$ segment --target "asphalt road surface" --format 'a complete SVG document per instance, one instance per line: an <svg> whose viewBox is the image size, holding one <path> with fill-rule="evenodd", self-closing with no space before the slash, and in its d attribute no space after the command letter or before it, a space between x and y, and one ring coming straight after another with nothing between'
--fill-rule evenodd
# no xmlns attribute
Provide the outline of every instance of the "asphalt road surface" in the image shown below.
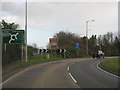
<svg viewBox="0 0 120 90"><path fill-rule="evenodd" d="M118 77L116 77L110 74L104 72L100 70L97 66L98 63L104 60L101 59L99 60L93 60L85 61L74 63L69 66L69 69L72 75L77 82L78 85L82 88L118 88Z"/></svg>
<svg viewBox="0 0 120 90"><path fill-rule="evenodd" d="M73 81L69 75L67 69L67 67L70 62L71 61L75 61L73 60L60 60L62 61L57 61L45 63L34 65L21 73L20 73L16 75L11 79L4 83L3 84L3 88L79 88L79 86L73 82ZM80 61L79 59L78 61Z"/></svg>
<svg viewBox="0 0 120 90"><path fill-rule="evenodd" d="M23 71L18 73L14 76L5 82L3 84L3 88L117 88L118 83L118 79L115 77L105 73L99 70L96 66L96 64L101 60L85 59L68 59L70 60L65 60L49 62L40 64L34 65L28 68ZM77 80L77 85L71 77L69 73ZM70 67L68 71L68 66Z"/></svg>

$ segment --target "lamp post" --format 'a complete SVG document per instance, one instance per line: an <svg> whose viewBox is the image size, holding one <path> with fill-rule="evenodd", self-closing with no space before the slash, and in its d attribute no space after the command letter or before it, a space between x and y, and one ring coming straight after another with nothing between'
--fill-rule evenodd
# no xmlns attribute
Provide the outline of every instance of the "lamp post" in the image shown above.
<svg viewBox="0 0 120 90"><path fill-rule="evenodd" d="M86 51L88 55L88 23L90 22L94 22L96 20L89 20L91 21L86 21Z"/></svg>
<svg viewBox="0 0 120 90"><path fill-rule="evenodd" d="M2 23L0 23L0 89L2 89L1 82L2 84L2 42L3 38L2 33Z"/></svg>
<svg viewBox="0 0 120 90"><path fill-rule="evenodd" d="M27 53L27 0L26 0L25 7L26 5L25 10L25 61L27 62L28 61L27 58L28 60Z"/></svg>

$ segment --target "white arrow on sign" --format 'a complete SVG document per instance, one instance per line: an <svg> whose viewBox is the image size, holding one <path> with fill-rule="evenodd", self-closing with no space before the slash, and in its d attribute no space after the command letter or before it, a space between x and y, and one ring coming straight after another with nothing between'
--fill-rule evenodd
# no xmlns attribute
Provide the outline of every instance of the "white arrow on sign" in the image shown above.
<svg viewBox="0 0 120 90"><path fill-rule="evenodd" d="M61 51L59 51L61 54L62 50L63 49L58 49Z"/></svg>
<svg viewBox="0 0 120 90"><path fill-rule="evenodd" d="M14 34L9 33L10 37L9 43L11 43L11 41L13 41L17 40L17 37L18 33Z"/></svg>
<svg viewBox="0 0 120 90"><path fill-rule="evenodd" d="M45 52L44 51L42 48L41 51L42 49L41 53Z"/></svg>
<svg viewBox="0 0 120 90"><path fill-rule="evenodd" d="M66 49L64 49L64 52L66 52Z"/></svg>
<svg viewBox="0 0 120 90"><path fill-rule="evenodd" d="M45 53L49 52L48 51L48 49L44 49L46 50Z"/></svg>

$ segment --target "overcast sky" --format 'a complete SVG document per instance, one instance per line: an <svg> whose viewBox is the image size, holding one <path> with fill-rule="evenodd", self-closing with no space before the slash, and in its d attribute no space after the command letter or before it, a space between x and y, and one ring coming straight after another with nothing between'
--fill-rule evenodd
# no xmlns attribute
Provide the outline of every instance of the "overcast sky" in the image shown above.
<svg viewBox="0 0 120 90"><path fill-rule="evenodd" d="M38 47L44 47L44 49L49 41L49 38L53 37L54 34L60 31L67 31L79 34L81 37L84 36L85 36L86 30L86 21L92 20L96 20L93 22L89 22L89 30L88 34L90 38L91 35L102 35L107 33L108 32L118 33L118 3L116 2L88 2L85 0L87 2L72 2L72 0L69 1L65 0L67 2L63 2L59 0L56 0L60 2L55 2L52 0L52 2L47 2L49 0L45 0L46 2L41 2L36 0L33 2L28 2L28 44L31 44L36 43ZM25 3L23 2L19 2L16 0L9 0L13 2L2 2L2 19L3 19L7 22L14 22L18 24L19 24L21 29L25 29ZM109 0L112 1L117 1L115 0ZM100 1L102 0L98 0Z"/></svg>

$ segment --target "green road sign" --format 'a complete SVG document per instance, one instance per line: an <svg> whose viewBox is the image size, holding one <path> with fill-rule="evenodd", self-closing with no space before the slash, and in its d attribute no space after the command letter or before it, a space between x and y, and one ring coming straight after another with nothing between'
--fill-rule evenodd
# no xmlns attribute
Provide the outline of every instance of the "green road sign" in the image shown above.
<svg viewBox="0 0 120 90"><path fill-rule="evenodd" d="M24 44L24 30L3 30L2 33L3 39L3 43L16 44Z"/></svg>

